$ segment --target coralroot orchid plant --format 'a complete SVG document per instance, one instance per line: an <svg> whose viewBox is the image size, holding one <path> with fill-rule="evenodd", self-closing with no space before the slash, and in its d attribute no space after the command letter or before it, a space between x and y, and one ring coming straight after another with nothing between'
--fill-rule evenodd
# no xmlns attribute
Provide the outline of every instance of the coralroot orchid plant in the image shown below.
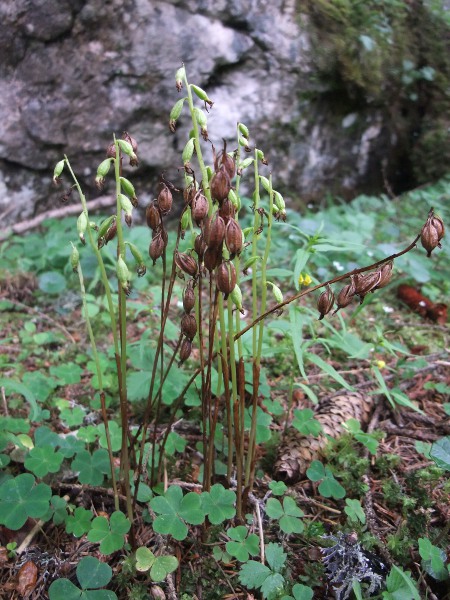
<svg viewBox="0 0 450 600"><path fill-rule="evenodd" d="M236 142L213 140L208 129L208 113L214 105L204 90L189 81L184 66L176 72L176 89L185 95L176 102L170 114L169 128L173 133L183 110L189 112L192 128L182 153L184 180L174 184L161 177L157 198L146 207L146 221L150 232L148 253L152 263L162 262L161 311L156 350L144 413L139 428L130 423L127 395L127 298L132 290L133 269L140 277L152 266L143 257L143 250L126 240L126 226L132 226L133 211L138 205L135 188L123 172L124 161L135 167L138 163L138 143L127 133L114 139L97 171L96 183L100 188L111 170L115 179L116 212L97 226L89 216L85 197L67 156L56 165L54 179L58 181L64 169L68 170L83 206L77 224L80 244L88 243L98 262L107 301L118 377L122 434L119 474L116 472L102 385L102 369L87 309L82 264L77 244L73 244L71 264L78 276L85 305L85 315L100 387L100 396L117 511L120 493L125 495L129 522L133 523L140 484L155 485L163 475L163 451L177 413L190 386L196 386L201 400L201 419L204 491L209 493L215 480L216 434L218 422L224 425L227 458L226 477L229 487L236 489L236 515L242 523L245 507L245 498L252 489L256 465L256 437L264 322L267 316L279 312L287 305L322 288L317 304L320 319L349 305L357 297L362 302L365 296L386 286L392 277L394 260L413 249L419 240L429 255L439 245L444 235L444 221L431 210L421 232L403 251L284 298L280 288L267 277L274 234L273 222L286 219L285 200L274 187L263 150L251 147L249 129L242 123L236 124ZM178 365L192 372L188 383L170 408L171 416L161 437L162 388L169 374ZM184 284L179 337L169 358L163 349L169 311L174 311L174 285L180 278ZM116 243L117 307L108 279L102 248L112 242ZM245 179L246 189L253 188L250 202L241 194L241 183ZM252 224L242 230L242 218L247 212L252 216ZM251 331L251 353L243 342L243 335ZM212 150L213 165L206 164L204 149ZM171 216L174 205L179 216L176 231ZM346 283L335 296L331 286L341 281ZM169 237L175 238L173 256L168 256ZM248 377L248 363L251 367L251 382Z"/></svg>

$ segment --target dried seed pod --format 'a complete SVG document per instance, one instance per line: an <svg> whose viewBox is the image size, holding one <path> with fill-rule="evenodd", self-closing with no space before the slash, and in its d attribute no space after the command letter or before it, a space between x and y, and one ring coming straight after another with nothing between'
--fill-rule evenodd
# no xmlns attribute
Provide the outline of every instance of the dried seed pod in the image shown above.
<svg viewBox="0 0 450 600"><path fill-rule="evenodd" d="M437 232L438 236L438 241L440 242L440 240L444 237L445 233L445 228L444 223L441 217L438 216L433 213L431 217L430 218L431 223L435 228ZM440 243L439 242L437 247L441 247Z"/></svg>
<svg viewBox="0 0 450 600"><path fill-rule="evenodd" d="M226 224L230 218L234 218L236 211L236 210L233 204L228 197L222 203L219 208L219 214L224 220Z"/></svg>
<svg viewBox="0 0 450 600"><path fill-rule="evenodd" d="M197 324L195 316L191 314L184 314L181 320L181 333L186 336L189 340L193 340L196 334L197 330Z"/></svg>
<svg viewBox="0 0 450 600"><path fill-rule="evenodd" d="M138 148L138 145L135 139L126 131L124 131L121 138L128 142L131 146L134 153L136 153Z"/></svg>
<svg viewBox="0 0 450 600"><path fill-rule="evenodd" d="M192 216L197 225L200 225L204 218L207 216L209 207L208 201L202 192L198 191L196 194L192 202Z"/></svg>
<svg viewBox="0 0 450 600"><path fill-rule="evenodd" d="M190 356L192 349L192 341L187 338L185 338L182 343L181 345L180 352L180 364L186 361Z"/></svg>
<svg viewBox="0 0 450 600"><path fill-rule="evenodd" d="M427 221L422 229L421 236L421 243L427 252L427 256L430 257L433 250L438 246L439 240L439 236L437 228L432 224L432 219L429 217Z"/></svg>
<svg viewBox="0 0 450 600"><path fill-rule="evenodd" d="M210 187L212 198L216 200L220 203L228 197L229 192L231 188L231 184L229 176L223 168L222 168L214 174L212 178L210 183Z"/></svg>
<svg viewBox="0 0 450 600"><path fill-rule="evenodd" d="M207 232L206 234L204 230L204 238L208 248L217 248L221 246L224 240L225 234L225 228L226 230L224 219L216 212L211 219Z"/></svg>
<svg viewBox="0 0 450 600"><path fill-rule="evenodd" d="M150 244L149 249L149 256L153 261L153 265L155 264L157 259L161 257L164 251L165 245L162 235L162 233L160 230L153 238Z"/></svg>
<svg viewBox="0 0 450 600"><path fill-rule="evenodd" d="M225 261L217 267L216 280L217 288L224 293L226 297L232 292L236 284L237 277L236 276L236 271L233 263L229 261Z"/></svg>
<svg viewBox="0 0 450 600"><path fill-rule="evenodd" d="M195 294L194 290L192 286L192 282L189 282L189 283L185 289L183 295L183 307L186 313L189 314L194 307L195 305Z"/></svg>
<svg viewBox="0 0 450 600"><path fill-rule="evenodd" d="M211 273L222 261L222 247L217 248L207 248L204 253L203 258L203 262L206 269Z"/></svg>
<svg viewBox="0 0 450 600"><path fill-rule="evenodd" d="M375 291L375 289L380 289L386 286L390 281L392 277L393 263L393 261L391 261L386 263L379 269L380 275L380 280L376 287L373 291Z"/></svg>
<svg viewBox="0 0 450 600"><path fill-rule="evenodd" d="M197 190L194 184L190 184L188 187L183 190L183 197L186 204L190 206L191 205L193 200L197 193Z"/></svg>
<svg viewBox="0 0 450 600"><path fill-rule="evenodd" d="M333 313L333 315L337 313L339 309L348 306L352 301L354 297L355 293L355 289L353 281L351 283L343 287L339 293L336 300L337 306L336 310Z"/></svg>
<svg viewBox="0 0 450 600"><path fill-rule="evenodd" d="M165 215L169 213L172 207L173 199L172 194L169 188L164 184L158 196L157 201L158 205L161 215Z"/></svg>
<svg viewBox="0 0 450 600"><path fill-rule="evenodd" d="M317 308L320 313L319 320L322 320L325 315L331 311L334 304L335 300L334 294L329 285L327 285L326 290L322 292L318 300Z"/></svg>
<svg viewBox="0 0 450 600"><path fill-rule="evenodd" d="M115 217L111 222L104 235L105 236L99 236L98 239L98 247L99 249L105 245L110 241L114 239L117 233L117 223Z"/></svg>
<svg viewBox="0 0 450 600"><path fill-rule="evenodd" d="M106 154L107 158L116 158L116 147L114 142L111 142L107 148Z"/></svg>
<svg viewBox="0 0 450 600"><path fill-rule="evenodd" d="M191 276L196 276L198 268L197 263L193 257L186 253L182 253L176 252L175 255L175 262L178 268L185 273Z"/></svg>
<svg viewBox="0 0 450 600"><path fill-rule="evenodd" d="M232 259L237 254L241 252L243 246L242 231L240 226L234 219L230 219L226 225L225 236L225 243L229 251Z"/></svg>
<svg viewBox="0 0 450 600"><path fill-rule="evenodd" d="M223 140L224 145L222 149L214 160L214 165L215 171L219 171L221 168L224 169L230 179L234 177L236 169L235 159L226 152L226 147L227 145L226 140Z"/></svg>
<svg viewBox="0 0 450 600"><path fill-rule="evenodd" d="M381 279L381 271L374 271L376 272L371 272L365 275L363 274L358 274L353 278L355 290L355 294L360 296L360 304L364 299L365 295L374 290L378 285Z"/></svg>
<svg viewBox="0 0 450 600"><path fill-rule="evenodd" d="M203 257L205 252L207 248L206 244L204 241L203 235L201 232L198 236L197 234L194 244L194 249L197 254L200 263L203 259Z"/></svg>
<svg viewBox="0 0 450 600"><path fill-rule="evenodd" d="M158 207L154 201L147 206L146 211L146 220L147 224L150 229L155 230L160 226L161 222L161 216Z"/></svg>

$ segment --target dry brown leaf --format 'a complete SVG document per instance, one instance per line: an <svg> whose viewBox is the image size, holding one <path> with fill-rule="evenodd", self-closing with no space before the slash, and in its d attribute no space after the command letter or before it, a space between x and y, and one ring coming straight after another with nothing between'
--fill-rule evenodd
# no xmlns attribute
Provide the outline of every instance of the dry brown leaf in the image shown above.
<svg viewBox="0 0 450 600"><path fill-rule="evenodd" d="M29 596L34 589L37 581L38 569L34 562L28 560L20 569L18 575L18 581L16 589L21 596L25 597Z"/></svg>
<svg viewBox="0 0 450 600"><path fill-rule="evenodd" d="M8 561L8 550L5 548L7 547L0 546L0 564L4 563Z"/></svg>

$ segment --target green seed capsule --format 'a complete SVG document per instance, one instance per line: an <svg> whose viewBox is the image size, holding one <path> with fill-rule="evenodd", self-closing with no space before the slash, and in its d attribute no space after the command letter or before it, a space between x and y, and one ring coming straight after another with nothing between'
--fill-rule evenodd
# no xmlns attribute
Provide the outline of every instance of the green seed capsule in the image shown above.
<svg viewBox="0 0 450 600"><path fill-rule="evenodd" d="M242 292L239 286L236 284L234 288L229 297L230 299L236 307L241 313L244 313L242 302L243 299Z"/></svg>
<svg viewBox="0 0 450 600"><path fill-rule="evenodd" d="M130 274L127 266L121 255L119 255L116 266L116 270L118 279L121 284L128 284L130 279Z"/></svg>
<svg viewBox="0 0 450 600"><path fill-rule="evenodd" d="M283 197L279 192L275 191L274 192L274 202L276 206L279 211L284 211L286 207L285 202Z"/></svg>
<svg viewBox="0 0 450 600"><path fill-rule="evenodd" d="M193 155L194 149L194 139L190 138L186 144L183 150L182 155L182 159L184 164L189 163Z"/></svg>
<svg viewBox="0 0 450 600"><path fill-rule="evenodd" d="M177 101L172 108L171 112L170 113L170 120L177 121L180 116L183 108L184 102L187 98L182 98Z"/></svg>
<svg viewBox="0 0 450 600"><path fill-rule="evenodd" d="M249 138L249 131L246 125L242 123L239 123L238 125L238 129L241 134L246 138Z"/></svg>
<svg viewBox="0 0 450 600"><path fill-rule="evenodd" d="M133 207L131 200L125 195L121 193L120 195L119 193L119 199L122 210L127 214L131 215Z"/></svg>
<svg viewBox="0 0 450 600"><path fill-rule="evenodd" d="M78 272L79 258L79 252L72 242L71 243L72 247L72 251L70 259L71 265L74 272Z"/></svg>
<svg viewBox="0 0 450 600"><path fill-rule="evenodd" d="M106 219L100 224L98 232L98 237L104 237L107 231L112 223L116 218L116 215L112 215Z"/></svg>
<svg viewBox="0 0 450 600"><path fill-rule="evenodd" d="M54 169L53 179L54 183L57 183L57 181L63 170L65 165L65 160L63 159L57 163Z"/></svg>
<svg viewBox="0 0 450 600"><path fill-rule="evenodd" d="M118 141L117 139L120 148L124 153L125 154L131 157L134 155L133 149L131 144L123 139L119 139Z"/></svg>
<svg viewBox="0 0 450 600"><path fill-rule="evenodd" d="M79 236L80 239L84 246L85 242L85 239L84 234L87 228L88 223L86 215L84 211L79 215L79 216L77 220L77 229Z"/></svg>
<svg viewBox="0 0 450 600"><path fill-rule="evenodd" d="M196 120L198 124L202 129L207 127L207 118L204 112L196 107L194 109L194 115Z"/></svg>
<svg viewBox="0 0 450 600"><path fill-rule="evenodd" d="M206 92L201 88L193 84L190 85L192 91L202 100L207 103L212 105L212 101L209 98Z"/></svg>
<svg viewBox="0 0 450 600"><path fill-rule="evenodd" d="M272 290L276 301L279 303L283 302L283 295L279 287L276 285L270 282L266 282L272 286Z"/></svg>

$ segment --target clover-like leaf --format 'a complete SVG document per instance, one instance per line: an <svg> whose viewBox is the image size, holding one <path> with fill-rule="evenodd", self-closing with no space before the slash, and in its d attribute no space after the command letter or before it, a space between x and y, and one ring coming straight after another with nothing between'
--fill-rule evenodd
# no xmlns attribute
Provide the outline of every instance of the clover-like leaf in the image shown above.
<svg viewBox="0 0 450 600"><path fill-rule="evenodd" d="M351 521L359 521L364 525L366 521L366 517L363 509L359 500L355 499L350 499L346 498L346 504L347 506L343 509L348 516Z"/></svg>
<svg viewBox="0 0 450 600"><path fill-rule="evenodd" d="M286 485L283 481L272 481L269 483L269 487L274 495L279 496L283 495L287 490L288 489Z"/></svg>
<svg viewBox="0 0 450 600"><path fill-rule="evenodd" d="M169 487L163 496L157 496L150 501L150 505L154 512L158 515L154 521L153 526L155 531L162 534L170 534L176 539L180 541L186 538L188 531L186 523L197 525L203 523L205 518L205 513L201 506L201 500L200 495L191 492L183 496L183 492L180 486L173 486Z"/></svg>
<svg viewBox="0 0 450 600"><path fill-rule="evenodd" d="M419 552L422 559L422 566L426 572L438 581L443 581L449 578L449 573L445 566L446 556L446 552L431 543L431 541L427 538L419 538L418 542L419 544Z"/></svg>
<svg viewBox="0 0 450 600"><path fill-rule="evenodd" d="M173 572L178 566L178 560L173 556L166 555L157 557L146 547L139 547L136 552L136 570L143 572L150 570L150 577L155 582L163 581L169 573Z"/></svg>
<svg viewBox="0 0 450 600"><path fill-rule="evenodd" d="M65 437L60 437L59 448L59 452L66 458L72 458L75 454L80 452L85 449L85 443L73 435L69 435Z"/></svg>
<svg viewBox="0 0 450 600"><path fill-rule="evenodd" d="M227 534L232 540L226 543L226 550L229 555L233 556L242 562L246 562L249 558L249 555L257 555L259 552L259 537L255 534L249 534L246 526L239 526L227 529Z"/></svg>
<svg viewBox="0 0 450 600"><path fill-rule="evenodd" d="M307 477L312 481L316 482L317 481L323 480L320 484L318 488L321 495L327 498L332 497L339 500L345 496L345 490L337 481L329 468L324 466L320 461L316 460L311 462L311 464L306 473Z"/></svg>
<svg viewBox="0 0 450 600"><path fill-rule="evenodd" d="M267 501L266 512L269 517L279 520L280 529L288 534L295 533L302 533L304 529L303 523L300 519L304 514L302 510L297 505L294 499L289 496L286 496L283 501L283 505L278 499L271 498Z"/></svg>
<svg viewBox="0 0 450 600"><path fill-rule="evenodd" d="M26 473L7 480L0 486L0 523L12 530L18 530L23 526L28 517L37 518L43 517L48 511L52 492L50 486L43 483L35 484L35 479L33 475Z"/></svg>
<svg viewBox="0 0 450 600"><path fill-rule="evenodd" d="M125 536L128 532L131 526L130 522L124 514L120 511L115 511L111 516L109 520L104 517L96 517L92 522L91 528L88 534L88 541L100 543L100 551L104 554L110 554L122 548L125 542Z"/></svg>
<svg viewBox="0 0 450 600"><path fill-rule="evenodd" d="M122 428L114 421L110 421L108 427L111 441L111 445L113 452L119 451L121 447L122 441ZM105 430L105 426L103 423L98 425L97 429L99 434L99 444L101 447L106 449L108 447L106 434Z"/></svg>
<svg viewBox="0 0 450 600"><path fill-rule="evenodd" d="M450 470L450 436L447 436L440 439L433 443L431 448L430 455L438 467L443 469Z"/></svg>
<svg viewBox="0 0 450 600"><path fill-rule="evenodd" d="M92 455L86 450L79 452L76 456L71 465L72 470L79 471L78 480L79 478L80 483L98 486L102 484L104 479L104 475L110 473L110 465L108 453L107 451L103 449L95 450Z"/></svg>
<svg viewBox="0 0 450 600"><path fill-rule="evenodd" d="M300 410L296 409L294 412L294 419L291 425L304 435L318 436L322 430L322 426L320 422L314 417L314 411L310 409L304 409Z"/></svg>
<svg viewBox="0 0 450 600"><path fill-rule="evenodd" d="M110 566L91 556L86 556L80 560L76 570L77 576L81 589L69 580L64 578L55 580L51 585L49 589L49 600L117 600L117 596L114 591L98 589L108 584L112 577L112 570Z"/></svg>
<svg viewBox="0 0 450 600"><path fill-rule="evenodd" d="M59 525L65 522L68 516L67 509L67 503L66 499L56 495L54 495L51 499L50 507L51 513L53 516L53 521L55 525Z"/></svg>
<svg viewBox="0 0 450 600"><path fill-rule="evenodd" d="M210 492L203 492L201 496L202 508L207 515L211 524L219 524L226 520L234 517L236 513L236 510L234 506L236 499L236 495L233 491L225 489L222 484L216 484L211 487Z"/></svg>
<svg viewBox="0 0 450 600"><path fill-rule="evenodd" d="M25 461L25 467L32 472L38 477L43 477L49 473L55 473L59 471L64 458L63 454L56 450L50 446L45 446L43 447L35 447L31 449Z"/></svg>
<svg viewBox="0 0 450 600"><path fill-rule="evenodd" d="M112 570L109 564L103 562L92 556L83 557L78 564L76 570L77 578L82 588L85 589L100 588L105 586L112 580Z"/></svg>
<svg viewBox="0 0 450 600"><path fill-rule="evenodd" d="M69 515L66 520L66 529L67 533L72 534L76 537L80 537L86 533L90 530L92 525L91 522L94 516L92 511L88 510L83 507L77 507L74 512L73 515Z"/></svg>
<svg viewBox="0 0 450 600"><path fill-rule="evenodd" d="M261 409L261 407L256 407L256 444L267 442L271 437L271 432L270 425L272 422L272 417ZM251 409L247 409L244 416L244 423L245 429L250 429L252 420L251 413L252 413Z"/></svg>

